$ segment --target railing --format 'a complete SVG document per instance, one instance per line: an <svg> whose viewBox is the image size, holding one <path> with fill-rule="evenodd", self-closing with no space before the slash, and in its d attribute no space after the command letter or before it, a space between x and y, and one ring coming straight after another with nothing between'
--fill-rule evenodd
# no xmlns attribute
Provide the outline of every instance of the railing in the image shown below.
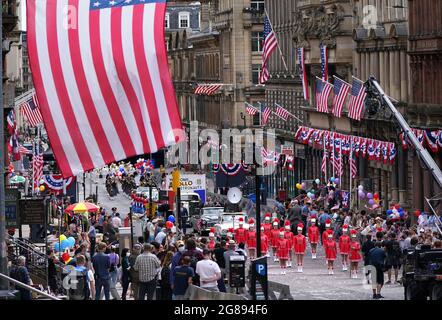
<svg viewBox="0 0 442 320"><path fill-rule="evenodd" d="M28 285L7 276L1 273L0 274L0 278L1 278L10 282L22 288L33 292L44 297L48 298L52 300L61 300L61 299L34 288L34 287Z"/></svg>

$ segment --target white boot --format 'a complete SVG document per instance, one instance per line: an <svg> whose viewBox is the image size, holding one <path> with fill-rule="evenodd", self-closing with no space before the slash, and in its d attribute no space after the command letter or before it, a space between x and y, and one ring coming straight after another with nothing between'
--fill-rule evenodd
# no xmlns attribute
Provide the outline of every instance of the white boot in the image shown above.
<svg viewBox="0 0 442 320"><path fill-rule="evenodd" d="M284 275L284 270L281 270L281 275Z"/></svg>
<svg viewBox="0 0 442 320"><path fill-rule="evenodd" d="M317 253L314 253L314 259L317 259Z"/></svg>
<svg viewBox="0 0 442 320"><path fill-rule="evenodd" d="M334 275L334 271L335 270L331 269L331 275Z"/></svg>
<svg viewBox="0 0 442 320"><path fill-rule="evenodd" d="M355 270L354 273L354 278L357 279L358 277L357 270Z"/></svg>
<svg viewBox="0 0 442 320"><path fill-rule="evenodd" d="M332 273L331 274L331 269L328 269L328 274L331 275Z"/></svg>
<svg viewBox="0 0 442 320"><path fill-rule="evenodd" d="M300 272L303 273L303 266L300 266Z"/></svg>
<svg viewBox="0 0 442 320"><path fill-rule="evenodd" d="M290 260L288 263L288 267L291 268L292 267L292 263Z"/></svg>

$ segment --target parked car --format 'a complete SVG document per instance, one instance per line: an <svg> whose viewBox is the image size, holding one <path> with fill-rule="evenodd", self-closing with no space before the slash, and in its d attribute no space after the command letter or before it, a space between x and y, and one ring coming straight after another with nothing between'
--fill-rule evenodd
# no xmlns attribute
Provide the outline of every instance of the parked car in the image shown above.
<svg viewBox="0 0 442 320"><path fill-rule="evenodd" d="M224 207L205 207L200 210L201 215L195 215L191 216L191 228L193 228L194 232L199 234L203 236L207 236L210 232L210 229L220 222L221 216L224 211Z"/></svg>
<svg viewBox="0 0 442 320"><path fill-rule="evenodd" d="M215 226L216 234L217 237L224 238L226 237L228 229L231 228L237 229L239 225L239 221L242 217L244 221L243 223L243 227L247 229L249 228L248 221L248 217L246 212L224 212L221 216L221 221Z"/></svg>

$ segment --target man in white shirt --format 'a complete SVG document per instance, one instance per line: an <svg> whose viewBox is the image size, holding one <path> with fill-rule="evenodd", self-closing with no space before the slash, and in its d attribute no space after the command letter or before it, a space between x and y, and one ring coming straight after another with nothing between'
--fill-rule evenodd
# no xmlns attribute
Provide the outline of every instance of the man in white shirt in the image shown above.
<svg viewBox="0 0 442 320"><path fill-rule="evenodd" d="M112 219L112 224L115 229L117 229L121 227L122 225L122 221L120 217L120 214L118 213L116 213L114 217Z"/></svg>
<svg viewBox="0 0 442 320"><path fill-rule="evenodd" d="M196 263L196 274L198 274L200 278L200 287L210 291L219 292L217 281L221 278L221 271L217 263L211 260L210 257L211 253L209 249L204 249L203 253L204 259Z"/></svg>

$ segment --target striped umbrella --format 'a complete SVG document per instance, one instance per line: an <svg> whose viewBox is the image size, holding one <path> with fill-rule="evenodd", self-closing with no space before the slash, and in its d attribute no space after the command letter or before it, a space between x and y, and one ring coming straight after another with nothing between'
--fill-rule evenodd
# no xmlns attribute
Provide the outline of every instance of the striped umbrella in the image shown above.
<svg viewBox="0 0 442 320"><path fill-rule="evenodd" d="M67 212L75 213L98 212L99 208L98 206L92 203L86 202L81 202L79 203L73 204L68 206L65 210Z"/></svg>

